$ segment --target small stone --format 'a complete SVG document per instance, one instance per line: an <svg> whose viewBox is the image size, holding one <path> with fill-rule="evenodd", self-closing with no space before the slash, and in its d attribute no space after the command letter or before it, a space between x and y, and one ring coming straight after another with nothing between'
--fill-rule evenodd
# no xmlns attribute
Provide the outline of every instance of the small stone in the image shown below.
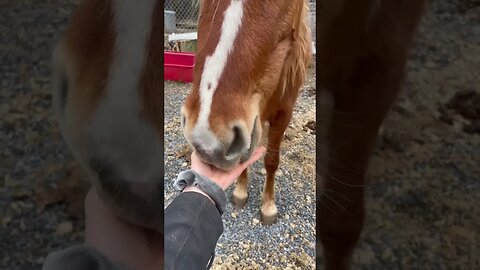
<svg viewBox="0 0 480 270"><path fill-rule="evenodd" d="M181 167L187 167L188 163L186 162L185 162L181 164Z"/></svg>
<svg viewBox="0 0 480 270"><path fill-rule="evenodd" d="M70 234L73 230L73 225L72 223L67 221L68 222L63 222L59 224L56 230L56 234L61 235Z"/></svg>
<svg viewBox="0 0 480 270"><path fill-rule="evenodd" d="M2 218L2 224L3 226L7 226L10 222L11 221L11 217L6 217Z"/></svg>
<svg viewBox="0 0 480 270"><path fill-rule="evenodd" d="M464 125L463 131L467 133L472 134L476 133L480 134L480 120L474 120L476 121L472 121L472 123L467 125Z"/></svg>
<svg viewBox="0 0 480 270"><path fill-rule="evenodd" d="M309 204L311 203L311 197L310 196L306 196L306 203Z"/></svg>
<svg viewBox="0 0 480 270"><path fill-rule="evenodd" d="M434 222L434 226L439 227L443 226L444 225L444 221L443 220L439 220Z"/></svg>
<svg viewBox="0 0 480 270"><path fill-rule="evenodd" d="M23 220L21 220L20 223L20 231L25 231L26 230L26 226Z"/></svg>
<svg viewBox="0 0 480 270"><path fill-rule="evenodd" d="M311 134L315 134L316 130L316 122L312 120L310 121L308 121L304 126L304 130L306 131L310 130Z"/></svg>
<svg viewBox="0 0 480 270"><path fill-rule="evenodd" d="M11 209L16 211L17 209L18 211L18 207L19 208L17 203L13 202L10 204Z"/></svg>
<svg viewBox="0 0 480 270"><path fill-rule="evenodd" d="M4 178L4 186L7 187L14 187L19 185L21 183L17 180L12 178L11 176L7 175Z"/></svg>
<svg viewBox="0 0 480 270"><path fill-rule="evenodd" d="M436 65L433 61L429 61L425 63L425 67L429 68L433 68L437 66Z"/></svg>
<svg viewBox="0 0 480 270"><path fill-rule="evenodd" d="M21 190L17 190L12 193L15 200L21 200L28 199L29 195L30 197L30 192L26 190L20 189Z"/></svg>
<svg viewBox="0 0 480 270"><path fill-rule="evenodd" d="M304 185L302 182L297 182L295 183L294 184L294 185L296 188L303 189Z"/></svg>
<svg viewBox="0 0 480 270"><path fill-rule="evenodd" d="M5 256L2 260L3 263L7 263L12 259L8 256Z"/></svg>
<svg viewBox="0 0 480 270"><path fill-rule="evenodd" d="M392 252L390 248L386 248L383 252L382 254L382 258L385 260L389 259L392 255Z"/></svg>
<svg viewBox="0 0 480 270"><path fill-rule="evenodd" d="M264 168L263 167L260 171L261 176L262 175L265 175L266 173L266 169Z"/></svg>
<svg viewBox="0 0 480 270"><path fill-rule="evenodd" d="M254 226L255 225L259 223L259 220L255 218L254 218L252 222L253 222Z"/></svg>
<svg viewBox="0 0 480 270"><path fill-rule="evenodd" d="M237 217L237 214L234 212L232 212L231 215L234 219L235 218Z"/></svg>

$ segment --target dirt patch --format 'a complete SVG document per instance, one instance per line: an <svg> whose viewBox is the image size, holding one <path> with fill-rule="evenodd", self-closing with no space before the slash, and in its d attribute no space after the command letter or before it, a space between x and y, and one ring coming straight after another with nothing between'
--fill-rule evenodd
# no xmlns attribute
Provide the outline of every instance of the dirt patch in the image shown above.
<svg viewBox="0 0 480 270"><path fill-rule="evenodd" d="M471 134L475 133L480 134L480 93L472 90L465 90L463 91L458 91L445 105L440 106L439 111L441 115L440 118L443 122L453 125L454 121L454 114L461 115L468 122L463 124L463 131Z"/></svg>

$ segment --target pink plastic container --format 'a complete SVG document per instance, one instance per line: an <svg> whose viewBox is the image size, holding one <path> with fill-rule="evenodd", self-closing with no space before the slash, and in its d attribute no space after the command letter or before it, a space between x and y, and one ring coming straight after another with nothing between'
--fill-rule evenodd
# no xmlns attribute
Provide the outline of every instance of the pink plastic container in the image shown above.
<svg viewBox="0 0 480 270"><path fill-rule="evenodd" d="M195 62L195 54L193 53L180 52L170 51L164 51L164 80L179 81L189 83L193 81L193 74Z"/></svg>

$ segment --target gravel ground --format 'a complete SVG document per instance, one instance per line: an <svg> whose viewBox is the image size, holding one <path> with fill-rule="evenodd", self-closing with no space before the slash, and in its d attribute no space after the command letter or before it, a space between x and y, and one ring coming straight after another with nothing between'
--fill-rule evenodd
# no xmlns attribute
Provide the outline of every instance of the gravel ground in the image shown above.
<svg viewBox="0 0 480 270"><path fill-rule="evenodd" d="M1 157L0 176L0 269L39 269L42 262L48 252L82 241L83 222L77 220L82 216L81 200L82 188L75 179L81 179L80 173L58 131L56 122L53 117L49 84L51 51L58 34L65 25L73 7L74 1L56 0L32 1L0 0L0 75L0 112L1 116L0 129L0 153Z"/></svg>
<svg viewBox="0 0 480 270"><path fill-rule="evenodd" d="M299 98L292 121L286 132L286 139L282 147L280 168L276 180L276 200L279 213L278 223L268 226L261 225L259 212L261 201L262 189L265 177L265 170L262 162L255 163L251 171L249 189L249 199L244 209L236 212L229 203L224 219L224 233L219 240L216 252L217 256L213 269L310 269L314 268L315 242L315 187L314 183L315 163L315 136L310 128L306 126L308 122L315 120L315 68L311 68L304 88ZM165 169L165 202L167 206L177 193L172 186L173 181L178 173L189 165L189 156L187 143L182 134L180 126L179 110L186 96L190 90L192 84L165 82L165 150L166 154ZM233 187L227 191L228 198L233 191Z"/></svg>
<svg viewBox="0 0 480 270"><path fill-rule="evenodd" d="M475 112L476 103L454 99L453 105L444 107L456 93L468 91L480 92L480 10L478 0L432 0L430 9L423 21L408 67L409 72L402 97L386 120L384 137L372 159L367 204L369 210L365 230L355 256L355 269L480 269L480 208L477 203L480 198L480 136L475 130L478 120L474 113L465 113L465 107ZM45 255L49 252L81 242L83 237L82 206L81 201L85 187L84 177L59 134L51 107L49 62L53 42L65 25L77 0L0 0L0 115L0 155L0 269L39 269ZM271 265L284 269L289 265L311 269L314 239L314 196L305 192L313 189L313 156L302 153L313 153L314 136L303 130L303 125L313 118L313 103L306 89L301 98L294 123L287 133L279 179L277 185L279 222L271 227L264 227L256 223L263 177L260 164L255 165L250 188L250 199L245 209L232 216L226 215L225 233L220 240L215 268L219 269L248 264L244 269L275 269ZM166 90L166 126L172 129L166 137L167 163L166 180L172 181L186 160L171 156L184 142L178 131L178 109L189 85L168 83ZM167 181L166 203L170 201L173 193ZM301 175L301 180L292 176Z"/></svg>

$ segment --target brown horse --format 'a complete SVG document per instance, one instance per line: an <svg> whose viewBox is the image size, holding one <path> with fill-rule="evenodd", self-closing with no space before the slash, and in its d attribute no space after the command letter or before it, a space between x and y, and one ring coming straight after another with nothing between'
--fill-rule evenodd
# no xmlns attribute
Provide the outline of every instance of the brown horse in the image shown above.
<svg viewBox="0 0 480 270"><path fill-rule="evenodd" d="M150 227L156 230L163 231L163 132L163 81L161 73L163 67L162 52L162 20L163 10L161 1L151 0L134 1L126 0L83 0L72 16L63 37L56 48L53 61L53 94L55 111L63 135L74 155L91 176L92 183L103 200L112 207L118 215L134 223Z"/></svg>
<svg viewBox="0 0 480 270"><path fill-rule="evenodd" d="M240 161L248 159L254 149L262 142L268 127L268 149L264 161L267 173L261 209L261 217L264 224L270 224L276 221L277 211L274 200L274 190L275 174L279 164L280 145L285 131L291 119L294 106L306 75L306 70L311 59L311 34L308 21L308 7L304 0L273 0L267 1L225 0L219 1L207 0L202 2L198 25L198 44L192 89L182 108L182 125L186 139L191 144L202 160L222 169L229 169ZM238 207L243 207L247 199L248 169L238 178L233 195L233 202Z"/></svg>
<svg viewBox="0 0 480 270"><path fill-rule="evenodd" d="M331 1L318 1L317 35L318 89L320 96L318 112L324 114L318 116L320 126L317 146L320 151L318 166L317 203L316 217L320 241L317 241L317 257L323 247L326 269L349 269L354 249L361 233L365 215L364 200L365 173L367 169L369 157L375 142L379 128L401 87L408 51L427 0L396 0L392 1L372 0L365 1L345 0Z"/></svg>

